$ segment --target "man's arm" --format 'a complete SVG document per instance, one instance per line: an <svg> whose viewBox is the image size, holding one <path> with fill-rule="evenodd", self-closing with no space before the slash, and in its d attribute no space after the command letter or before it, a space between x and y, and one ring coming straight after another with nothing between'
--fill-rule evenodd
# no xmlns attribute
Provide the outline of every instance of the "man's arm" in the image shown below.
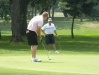
<svg viewBox="0 0 99 75"><path fill-rule="evenodd" d="M38 26L37 30L38 38L41 40L42 39L41 34L41 26Z"/></svg>
<svg viewBox="0 0 99 75"><path fill-rule="evenodd" d="M56 35L57 36L58 36L57 33L55 25L53 23L54 27L54 32Z"/></svg>
<svg viewBox="0 0 99 75"><path fill-rule="evenodd" d="M44 35L46 35L44 31L44 30L41 29L41 31L42 31Z"/></svg>
<svg viewBox="0 0 99 75"><path fill-rule="evenodd" d="M41 29L41 30L46 37L45 28L45 24Z"/></svg>
<svg viewBox="0 0 99 75"><path fill-rule="evenodd" d="M57 37L57 31L55 29L54 32L56 35Z"/></svg>
<svg viewBox="0 0 99 75"><path fill-rule="evenodd" d="M54 30L54 34L55 32L57 39L58 37L58 35L56 30Z"/></svg>

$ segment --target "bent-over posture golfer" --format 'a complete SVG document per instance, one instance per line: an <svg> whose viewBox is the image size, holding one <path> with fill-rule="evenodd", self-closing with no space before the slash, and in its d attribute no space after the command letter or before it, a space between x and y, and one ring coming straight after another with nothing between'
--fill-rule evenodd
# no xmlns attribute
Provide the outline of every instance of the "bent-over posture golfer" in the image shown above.
<svg viewBox="0 0 99 75"><path fill-rule="evenodd" d="M49 44L52 44L54 49L55 53L59 53L56 49L56 47L53 33L55 33L57 38L58 38L58 37L55 26L52 22L52 18L49 18L48 21L48 23L46 24L41 28L43 33L44 33L45 37L46 44L48 51L48 53L51 53L49 48Z"/></svg>
<svg viewBox="0 0 99 75"><path fill-rule="evenodd" d="M48 13L47 12L43 12L42 15L38 16L35 17L31 19L27 27L27 32L26 30L27 35L28 43L31 47L32 58L31 61L34 62L41 62L41 60L36 58L36 52L38 45L37 37L38 38L41 40L42 40L41 33L40 35L42 24L43 26L43 21L47 19L48 17Z"/></svg>

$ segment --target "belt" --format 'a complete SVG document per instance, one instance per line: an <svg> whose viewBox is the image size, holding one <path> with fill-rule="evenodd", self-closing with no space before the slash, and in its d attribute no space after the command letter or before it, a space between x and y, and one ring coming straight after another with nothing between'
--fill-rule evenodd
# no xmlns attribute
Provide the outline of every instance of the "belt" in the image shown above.
<svg viewBox="0 0 99 75"><path fill-rule="evenodd" d="M49 35L54 35L52 34L46 34Z"/></svg>

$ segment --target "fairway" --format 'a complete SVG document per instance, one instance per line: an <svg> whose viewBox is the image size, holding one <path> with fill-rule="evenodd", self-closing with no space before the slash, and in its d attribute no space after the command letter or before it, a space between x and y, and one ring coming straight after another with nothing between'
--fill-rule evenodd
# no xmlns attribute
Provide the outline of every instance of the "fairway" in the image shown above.
<svg viewBox="0 0 99 75"><path fill-rule="evenodd" d="M41 53L41 55L37 55L41 60L42 58L42 62L31 62L30 59L30 55L22 55L14 56L15 55L6 56L8 55L4 56L0 56L0 72L1 74L5 74L7 72L3 71L3 68L13 69L26 70L30 70L32 71L31 73L33 74L33 71L45 71L45 73L41 74L42 75L47 75L46 72L50 72L50 73L48 74L52 75L54 74L50 74L52 72L63 73L67 75L69 74L74 75L74 74L77 75L75 74L80 75L80 74L83 75L99 75L99 55L87 54L65 54L59 53L61 54L50 54L50 58L53 60L48 60L47 56L45 55L47 54L42 55ZM36 75L35 73L34 75Z"/></svg>

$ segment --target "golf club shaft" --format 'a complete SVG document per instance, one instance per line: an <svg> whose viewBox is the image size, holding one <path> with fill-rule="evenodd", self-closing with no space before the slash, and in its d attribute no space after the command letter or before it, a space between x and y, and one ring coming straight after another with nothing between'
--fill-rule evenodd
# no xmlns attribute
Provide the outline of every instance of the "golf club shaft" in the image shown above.
<svg viewBox="0 0 99 75"><path fill-rule="evenodd" d="M58 38L59 47L60 45L60 50L62 50L59 39Z"/></svg>
<svg viewBox="0 0 99 75"><path fill-rule="evenodd" d="M41 42L43 46L43 48L47 51L43 42L42 43L42 39ZM48 59L50 59L49 56L48 51L47 53Z"/></svg>

